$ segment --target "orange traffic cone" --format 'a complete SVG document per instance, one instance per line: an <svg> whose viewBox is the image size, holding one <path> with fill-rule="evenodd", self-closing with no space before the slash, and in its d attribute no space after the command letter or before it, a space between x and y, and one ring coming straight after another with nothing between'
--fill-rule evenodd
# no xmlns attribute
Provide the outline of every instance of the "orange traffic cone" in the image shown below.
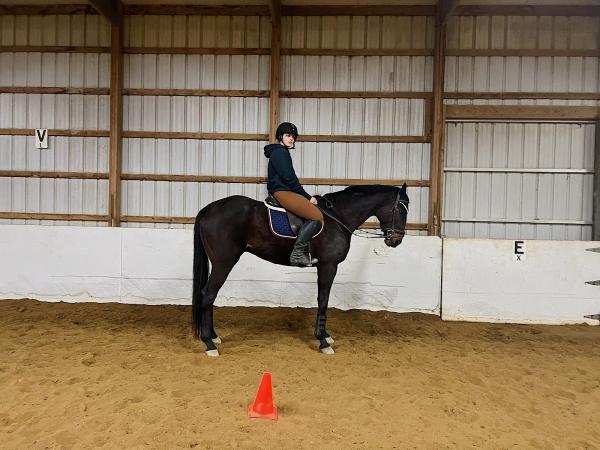
<svg viewBox="0 0 600 450"><path fill-rule="evenodd" d="M268 372L264 372L260 385L258 389L254 403L248 407L248 416L251 418L262 418L274 420L278 420L278 412L276 407L273 402L272 387L271 374Z"/></svg>

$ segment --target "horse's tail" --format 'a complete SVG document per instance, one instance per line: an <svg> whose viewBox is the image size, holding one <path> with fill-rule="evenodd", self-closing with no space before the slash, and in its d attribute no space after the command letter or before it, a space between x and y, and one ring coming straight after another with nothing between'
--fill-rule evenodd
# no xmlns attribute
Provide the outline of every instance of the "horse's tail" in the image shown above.
<svg viewBox="0 0 600 450"><path fill-rule="evenodd" d="M208 257L203 243L200 228L199 214L196 219L194 229L194 245L193 268L193 283L192 306L192 325L195 338L200 339L201 327L202 296L202 291L207 281L209 273Z"/></svg>

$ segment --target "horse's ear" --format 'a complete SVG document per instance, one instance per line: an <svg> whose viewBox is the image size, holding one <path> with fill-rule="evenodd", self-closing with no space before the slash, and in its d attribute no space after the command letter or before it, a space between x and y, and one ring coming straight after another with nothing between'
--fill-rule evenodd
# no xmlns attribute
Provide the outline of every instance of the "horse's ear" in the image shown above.
<svg viewBox="0 0 600 450"><path fill-rule="evenodd" d="M402 186L402 190L405 191L406 191L407 185L405 182Z"/></svg>

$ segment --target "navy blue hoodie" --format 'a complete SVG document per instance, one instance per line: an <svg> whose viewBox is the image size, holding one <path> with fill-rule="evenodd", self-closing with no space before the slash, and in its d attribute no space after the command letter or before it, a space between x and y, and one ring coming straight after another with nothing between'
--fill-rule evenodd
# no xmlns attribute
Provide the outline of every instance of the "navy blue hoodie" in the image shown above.
<svg viewBox="0 0 600 450"><path fill-rule="evenodd" d="M291 191L299 194L308 199L312 198L302 187L294 170L291 156L287 148L280 144L270 144L264 147L264 155L269 158L268 171L268 177L267 190L271 193L279 191Z"/></svg>

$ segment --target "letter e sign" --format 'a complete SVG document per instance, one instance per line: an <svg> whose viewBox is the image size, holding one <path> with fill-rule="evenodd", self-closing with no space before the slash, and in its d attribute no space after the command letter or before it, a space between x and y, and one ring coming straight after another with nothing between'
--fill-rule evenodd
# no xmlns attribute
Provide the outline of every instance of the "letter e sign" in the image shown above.
<svg viewBox="0 0 600 450"><path fill-rule="evenodd" d="M525 241L521 240L515 240L513 244L513 260L516 261L524 261L526 258L526 245Z"/></svg>
<svg viewBox="0 0 600 450"><path fill-rule="evenodd" d="M48 147L48 130L46 129L36 129L35 132L35 140L36 148L41 149L47 149Z"/></svg>

